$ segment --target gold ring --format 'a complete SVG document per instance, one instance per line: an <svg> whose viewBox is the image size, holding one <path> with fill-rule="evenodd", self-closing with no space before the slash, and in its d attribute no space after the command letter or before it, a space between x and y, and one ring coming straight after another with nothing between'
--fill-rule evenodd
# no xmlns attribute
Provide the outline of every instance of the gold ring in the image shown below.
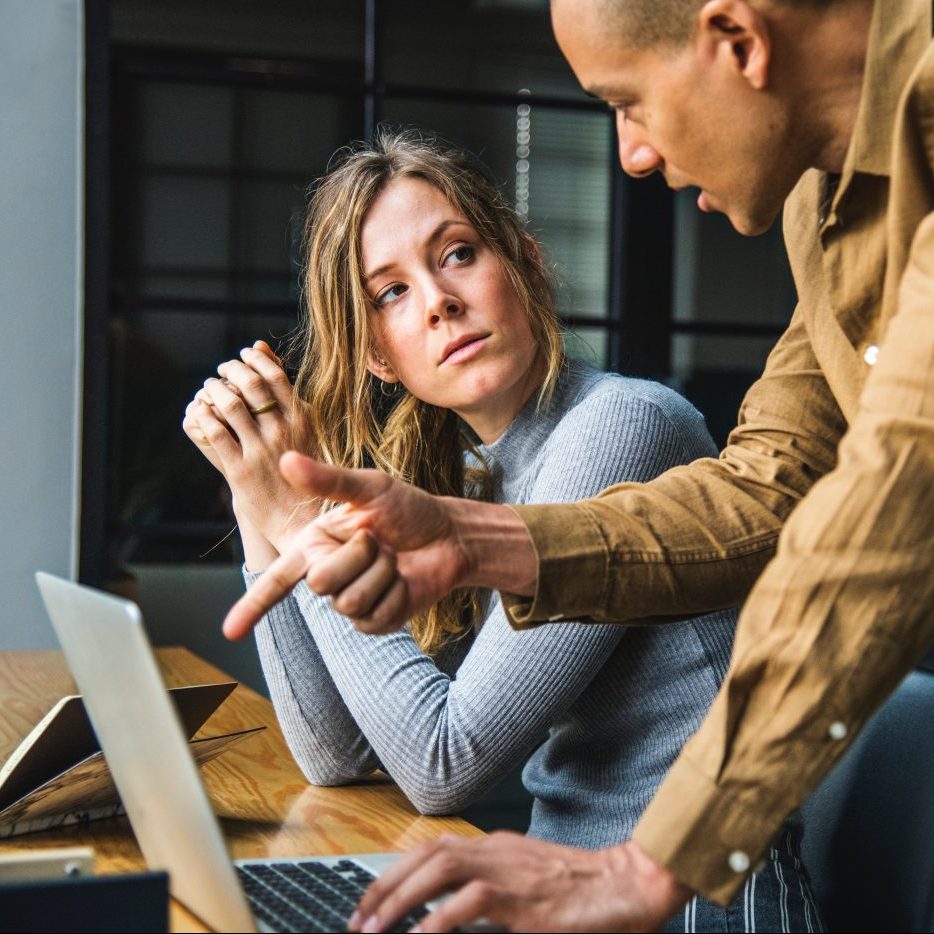
<svg viewBox="0 0 934 934"><path fill-rule="evenodd" d="M249 409L250 414L254 416L268 412L278 407L278 400L271 400L261 405Z"/></svg>

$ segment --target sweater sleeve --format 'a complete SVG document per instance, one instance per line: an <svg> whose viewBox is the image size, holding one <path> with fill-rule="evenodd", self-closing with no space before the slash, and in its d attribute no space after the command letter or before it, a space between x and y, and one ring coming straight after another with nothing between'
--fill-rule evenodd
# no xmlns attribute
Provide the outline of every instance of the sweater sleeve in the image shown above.
<svg viewBox="0 0 934 934"><path fill-rule="evenodd" d="M319 653L294 593L271 610L254 630L260 661L277 717L290 750L309 782L320 785L333 785L345 783L368 773L379 767L376 757L343 701ZM318 606L308 605L305 613L337 616L325 601L318 599ZM244 577L248 587L259 575L244 570Z"/></svg>
<svg viewBox="0 0 934 934"><path fill-rule="evenodd" d="M498 599L494 599L471 648L453 677L420 650L407 632L374 638L357 632L346 620L322 611L322 602L302 584L294 591L320 655L344 704L382 765L422 813L442 814L458 811L489 788L543 739L549 725L578 698L624 636L625 629L575 622L519 634L509 624ZM613 481L645 480L696 452L698 432L705 437L701 422L691 425L692 440L686 441L682 425L676 427L658 405L616 390L595 394L566 415L546 443L539 460L542 466L525 496L531 500L556 502L591 495ZM298 657L290 656L287 665L298 665Z"/></svg>

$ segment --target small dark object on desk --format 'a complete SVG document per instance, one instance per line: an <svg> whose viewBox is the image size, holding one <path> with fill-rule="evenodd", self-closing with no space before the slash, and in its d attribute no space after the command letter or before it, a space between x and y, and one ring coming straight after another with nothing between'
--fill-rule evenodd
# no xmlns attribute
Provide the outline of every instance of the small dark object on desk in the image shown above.
<svg viewBox="0 0 934 934"><path fill-rule="evenodd" d="M164 871L23 882L0 885L0 932L16 932L22 934L37 932L87 932L94 934L149 932L163 934L168 931L168 876Z"/></svg>

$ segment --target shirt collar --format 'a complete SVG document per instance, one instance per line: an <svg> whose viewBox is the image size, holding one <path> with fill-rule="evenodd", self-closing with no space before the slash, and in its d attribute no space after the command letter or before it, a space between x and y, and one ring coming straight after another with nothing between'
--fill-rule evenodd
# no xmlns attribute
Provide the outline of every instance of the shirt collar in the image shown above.
<svg viewBox="0 0 934 934"><path fill-rule="evenodd" d="M931 38L931 3L927 0L876 0L871 21L861 95L853 136L847 154L842 175L842 188L855 171L886 176L890 174L892 145L898 102L910 76Z"/></svg>

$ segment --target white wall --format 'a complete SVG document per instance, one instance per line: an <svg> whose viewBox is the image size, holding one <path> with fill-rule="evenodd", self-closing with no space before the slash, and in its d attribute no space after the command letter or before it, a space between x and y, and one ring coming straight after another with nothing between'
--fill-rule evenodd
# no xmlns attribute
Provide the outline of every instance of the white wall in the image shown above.
<svg viewBox="0 0 934 934"><path fill-rule="evenodd" d="M0 265L0 539L0 649L55 646L55 638L36 593L32 573L39 568L74 577L77 556L79 403L80 397L81 248L83 177L83 10L81 0L0 0Z"/></svg>

